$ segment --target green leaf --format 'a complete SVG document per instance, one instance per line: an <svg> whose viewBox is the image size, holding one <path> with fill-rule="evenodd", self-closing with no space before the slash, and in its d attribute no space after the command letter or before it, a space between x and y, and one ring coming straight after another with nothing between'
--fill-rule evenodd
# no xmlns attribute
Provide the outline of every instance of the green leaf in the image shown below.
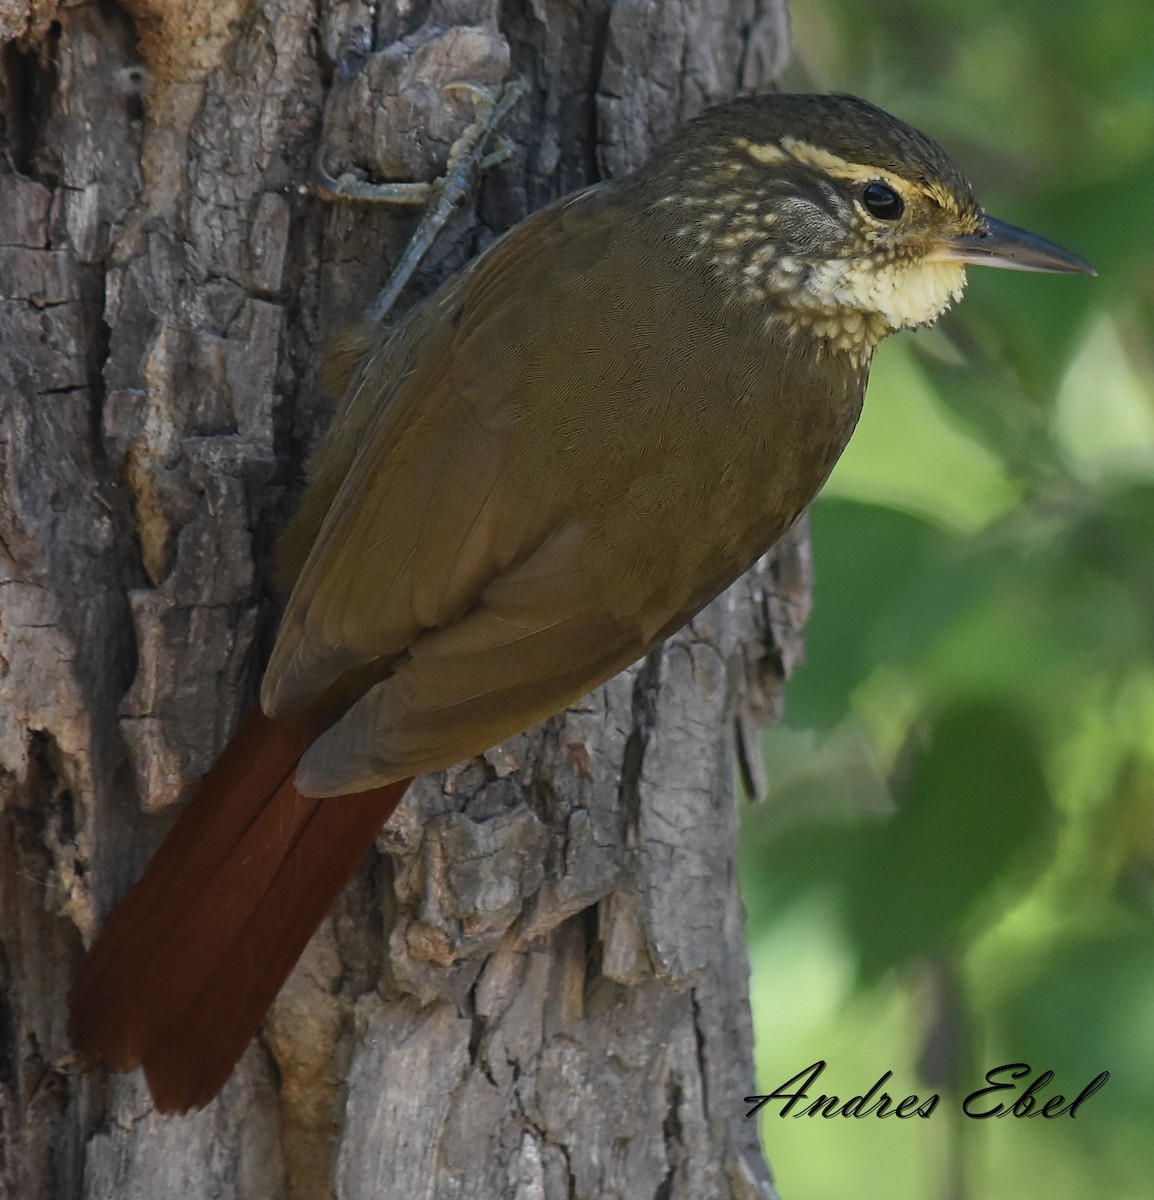
<svg viewBox="0 0 1154 1200"><path fill-rule="evenodd" d="M859 954L863 980L872 981L886 971L930 955L959 952L1019 894L1050 857L1054 833L1054 810L1031 726L1015 708L1001 704L980 702L955 706L932 723L923 749L916 753L906 781L897 790L896 816L863 838L858 859L846 883L847 921Z"/></svg>

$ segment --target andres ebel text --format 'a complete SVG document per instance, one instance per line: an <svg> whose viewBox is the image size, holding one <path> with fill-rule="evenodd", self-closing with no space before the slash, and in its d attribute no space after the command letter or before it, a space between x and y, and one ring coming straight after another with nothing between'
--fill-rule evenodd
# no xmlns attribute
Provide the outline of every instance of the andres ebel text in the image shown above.
<svg viewBox="0 0 1154 1200"><path fill-rule="evenodd" d="M753 1116L768 1105L780 1117L867 1117L928 1118L941 1100L938 1094L895 1096L884 1090L894 1073L887 1070L867 1091L842 1099L841 1095L816 1092L816 1085L827 1064L821 1059L779 1085L772 1093L743 1098L751 1107L746 1116ZM1053 1088L1054 1072L1046 1070L1036 1073L1028 1063L1016 1062L995 1067L984 1073L985 1085L970 1091L961 1102L962 1114L975 1120L995 1117L1042 1118L1076 1117L1081 1106L1109 1080L1109 1071L1102 1071L1072 1097Z"/></svg>

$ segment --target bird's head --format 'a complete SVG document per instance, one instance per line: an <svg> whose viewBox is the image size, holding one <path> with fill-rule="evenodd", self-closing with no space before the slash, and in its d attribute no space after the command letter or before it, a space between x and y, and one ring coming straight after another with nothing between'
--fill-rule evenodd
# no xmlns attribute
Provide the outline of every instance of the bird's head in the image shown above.
<svg viewBox="0 0 1154 1200"><path fill-rule="evenodd" d="M873 105L848 95L763 95L740 98L703 114L643 171L653 213L686 259L712 271L736 301L763 305L769 322L814 334L833 348L866 357L886 333L935 321L961 294L969 263L1023 270L1094 274L1089 264L1059 246L984 214L967 180L937 143Z"/></svg>

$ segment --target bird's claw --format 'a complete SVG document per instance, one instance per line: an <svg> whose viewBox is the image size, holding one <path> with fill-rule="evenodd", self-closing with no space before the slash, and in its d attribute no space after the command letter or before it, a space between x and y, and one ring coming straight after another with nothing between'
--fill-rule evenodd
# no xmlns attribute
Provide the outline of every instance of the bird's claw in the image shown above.
<svg viewBox="0 0 1154 1200"><path fill-rule="evenodd" d="M515 151L514 143L504 135L497 135L495 147L479 162L479 171L484 172L509 159Z"/></svg>
<svg viewBox="0 0 1154 1200"><path fill-rule="evenodd" d="M449 152L445 173L431 184L422 185L426 190L422 199L426 206L420 223L386 285L370 310L370 320L380 322L387 316L441 230L467 197L479 175L512 156L514 146L510 139L496 132L496 127L525 94L526 86L524 79L517 78L507 82L498 90L465 82L446 84L446 90L465 90L476 105L475 119L458 135ZM403 199L399 203L423 202ZM391 196L374 197L389 201Z"/></svg>
<svg viewBox="0 0 1154 1200"><path fill-rule="evenodd" d="M425 205L425 214L369 314L372 321L383 321L446 223L468 195L478 176L511 156L516 148L509 138L497 132L497 127L524 95L528 85L519 76L497 87L458 80L445 85L443 91L465 91L475 107L474 118L451 145L444 174L433 182L367 182L346 171L335 178L325 169L319 150L315 165L315 193L327 200L394 204L408 206Z"/></svg>
<svg viewBox="0 0 1154 1200"><path fill-rule="evenodd" d="M438 192L455 191L463 187L465 194L477 175L507 160L515 148L510 140L497 132L497 127L528 90L524 78L518 77L497 87L453 80L441 89L446 92L459 91L468 95L476 110L473 121L461 132L450 147L444 175L432 183L416 181L386 182L368 182L347 171L335 177L325 168L319 149L315 163L315 193L325 200L418 206L435 200Z"/></svg>
<svg viewBox="0 0 1154 1200"><path fill-rule="evenodd" d="M477 120L494 128L519 101L528 89L524 77L516 77L498 86L477 84L466 80L452 81L443 86L443 91L461 91L467 94L477 110Z"/></svg>

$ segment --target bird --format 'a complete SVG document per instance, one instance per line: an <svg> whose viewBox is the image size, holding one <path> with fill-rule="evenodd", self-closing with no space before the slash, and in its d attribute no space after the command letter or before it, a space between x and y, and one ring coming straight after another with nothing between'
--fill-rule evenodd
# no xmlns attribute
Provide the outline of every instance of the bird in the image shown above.
<svg viewBox="0 0 1154 1200"><path fill-rule="evenodd" d="M968 265L1092 275L1090 264L1060 246L985 214L966 178L936 142L869 102L851 96L766 93L737 97L691 120L632 175L591 185L534 212L393 325L366 324L337 344L327 376L342 405L311 465L303 500L278 549L289 593L259 699L89 950L70 995L69 1035L81 1056L117 1072L142 1067L156 1107L166 1113L204 1107L223 1086L304 947L415 777L464 761L562 710L657 646L751 566L796 521L821 488L859 420L873 349L893 331L931 324L962 295Z"/></svg>

